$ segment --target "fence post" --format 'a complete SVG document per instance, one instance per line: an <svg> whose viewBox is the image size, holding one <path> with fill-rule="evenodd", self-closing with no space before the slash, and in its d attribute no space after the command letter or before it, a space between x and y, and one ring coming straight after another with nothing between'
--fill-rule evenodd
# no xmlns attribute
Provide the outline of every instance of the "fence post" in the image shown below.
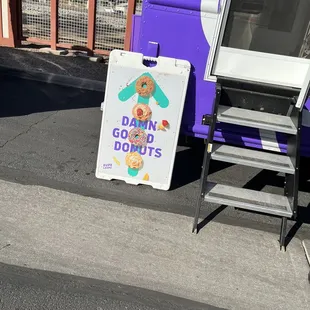
<svg viewBox="0 0 310 310"><path fill-rule="evenodd" d="M21 41L23 37L23 28L22 11L22 0L16 0L16 25L17 29L16 32L17 38L17 42L16 46L17 46L21 45Z"/></svg>
<svg viewBox="0 0 310 310"><path fill-rule="evenodd" d="M126 25L126 29L124 46L124 50L128 51L130 50L131 38L133 15L135 14L136 4L136 0L128 0L127 20Z"/></svg>
<svg viewBox="0 0 310 310"><path fill-rule="evenodd" d="M2 46L15 47L20 44L20 39L18 25L19 25L18 18L18 13L19 15L18 8L20 7L15 0L0 0L0 45Z"/></svg>
<svg viewBox="0 0 310 310"><path fill-rule="evenodd" d="M0 46L1 44L2 46L1 41L3 38L3 21L2 14L3 16L2 9L2 0L0 0Z"/></svg>
<svg viewBox="0 0 310 310"><path fill-rule="evenodd" d="M51 30L51 35L50 33L51 39L51 49L55 50L57 49L58 37L58 11L59 1L57 0L51 0L51 22L50 20L51 26L50 24Z"/></svg>
<svg viewBox="0 0 310 310"><path fill-rule="evenodd" d="M92 55L93 53L95 42L95 32L96 12L96 0L88 0L88 21L87 40L87 49L88 55Z"/></svg>

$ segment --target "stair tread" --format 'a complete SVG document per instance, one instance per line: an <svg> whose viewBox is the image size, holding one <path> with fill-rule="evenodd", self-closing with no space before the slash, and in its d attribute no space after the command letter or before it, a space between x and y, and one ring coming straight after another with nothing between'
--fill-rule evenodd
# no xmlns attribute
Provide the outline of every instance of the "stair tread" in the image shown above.
<svg viewBox="0 0 310 310"><path fill-rule="evenodd" d="M215 160L248 166L269 170L281 172L290 174L294 174L295 172L294 166L290 158L287 156L279 154L274 154L262 151L249 149L238 147L226 145L214 144L211 158Z"/></svg>
<svg viewBox="0 0 310 310"><path fill-rule="evenodd" d="M207 187L207 192L205 196L205 201L214 203L227 205L239 208L270 214L281 216L290 217L292 216L292 212L288 198L284 196L273 194L231 186L219 184L208 182Z"/></svg>
<svg viewBox="0 0 310 310"><path fill-rule="evenodd" d="M222 122L251 127L264 129L279 132L291 134L296 134L297 132L296 126L295 126L290 117L286 116L257 111L249 110L240 108L225 106L219 106L218 111L217 117L218 121Z"/></svg>

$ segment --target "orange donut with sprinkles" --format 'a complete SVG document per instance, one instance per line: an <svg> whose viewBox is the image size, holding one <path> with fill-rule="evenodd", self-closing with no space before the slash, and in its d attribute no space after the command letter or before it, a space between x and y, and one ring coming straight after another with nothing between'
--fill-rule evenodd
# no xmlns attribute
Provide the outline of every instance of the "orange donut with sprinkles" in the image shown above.
<svg viewBox="0 0 310 310"><path fill-rule="evenodd" d="M141 97L145 97L146 98L151 96L155 88L155 85L153 81L150 77L146 76L141 76L136 82L136 91Z"/></svg>

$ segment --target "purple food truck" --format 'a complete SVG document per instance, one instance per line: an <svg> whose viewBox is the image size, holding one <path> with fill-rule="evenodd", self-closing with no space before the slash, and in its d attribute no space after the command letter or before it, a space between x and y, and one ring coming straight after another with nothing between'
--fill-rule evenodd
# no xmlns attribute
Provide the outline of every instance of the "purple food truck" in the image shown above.
<svg viewBox="0 0 310 310"><path fill-rule="evenodd" d="M222 204L281 217L280 247L285 244L286 223L288 218L295 218L297 214L299 167L299 156L310 156L310 103L308 99L310 75L310 0L144 0L141 15L135 15L133 21L131 50L152 57L164 56L188 60L192 66L181 130L186 135L207 139L201 177L200 198L198 199L193 231L198 231L199 210L203 201ZM208 182L209 165L212 160L216 160L285 173L284 196Z"/></svg>

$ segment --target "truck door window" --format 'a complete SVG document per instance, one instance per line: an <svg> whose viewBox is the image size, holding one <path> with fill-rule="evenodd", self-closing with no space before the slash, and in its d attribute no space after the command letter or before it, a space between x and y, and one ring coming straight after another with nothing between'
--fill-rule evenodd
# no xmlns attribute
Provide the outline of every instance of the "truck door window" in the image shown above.
<svg viewBox="0 0 310 310"><path fill-rule="evenodd" d="M296 57L310 58L310 0L232 0L224 33L222 46L253 51Z"/></svg>

